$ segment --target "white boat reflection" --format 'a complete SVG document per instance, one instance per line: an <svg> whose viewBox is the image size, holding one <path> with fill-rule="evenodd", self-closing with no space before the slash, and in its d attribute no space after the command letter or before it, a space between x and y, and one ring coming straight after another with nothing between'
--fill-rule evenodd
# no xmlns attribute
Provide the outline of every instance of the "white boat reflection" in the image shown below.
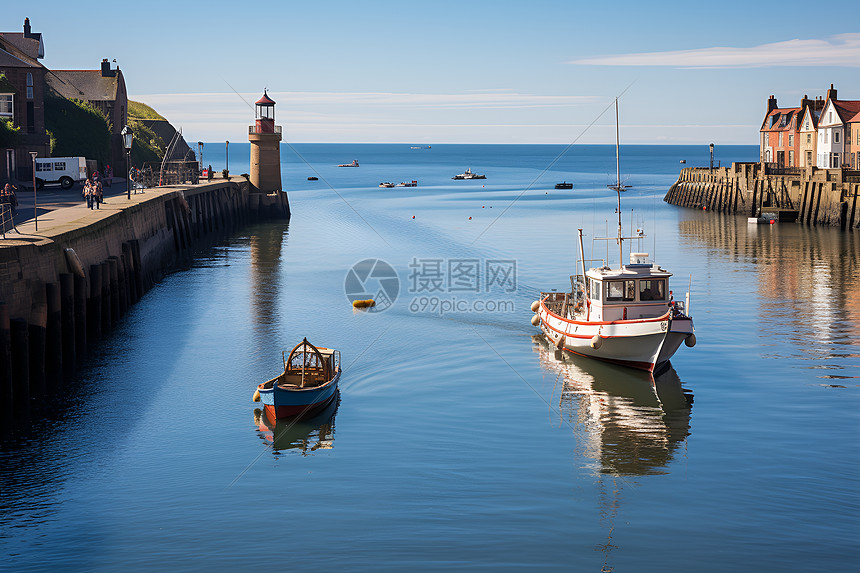
<svg viewBox="0 0 860 573"><path fill-rule="evenodd" d="M254 422L257 427L258 436L269 444L276 454L290 450L295 450L303 456L308 456L321 449L332 449L335 432L334 420L340 400L339 392L333 401L327 406L312 417L300 419L279 419L274 425L260 409L254 409Z"/></svg>
<svg viewBox="0 0 860 573"><path fill-rule="evenodd" d="M560 394L560 412L566 422L580 432L582 455L587 461L586 466L601 474L632 476L667 473L675 452L684 442L690 431L690 415L693 398L691 394L683 389L677 373L670 363L657 375L595 361L559 351L547 343L542 335L533 336L541 364L549 370L559 372Z"/></svg>

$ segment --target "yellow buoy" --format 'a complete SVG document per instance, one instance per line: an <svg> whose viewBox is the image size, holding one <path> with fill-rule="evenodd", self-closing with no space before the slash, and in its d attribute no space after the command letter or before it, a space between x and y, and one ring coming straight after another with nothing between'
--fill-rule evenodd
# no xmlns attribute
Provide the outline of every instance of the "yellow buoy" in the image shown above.
<svg viewBox="0 0 860 573"><path fill-rule="evenodd" d="M261 398L259 390L258 389L254 391L253 397L253 401L256 402L260 402L261 400Z"/></svg>
<svg viewBox="0 0 860 573"><path fill-rule="evenodd" d="M365 300L355 300L352 304L354 308L364 308L371 307L375 306L375 301L372 299L367 299Z"/></svg>

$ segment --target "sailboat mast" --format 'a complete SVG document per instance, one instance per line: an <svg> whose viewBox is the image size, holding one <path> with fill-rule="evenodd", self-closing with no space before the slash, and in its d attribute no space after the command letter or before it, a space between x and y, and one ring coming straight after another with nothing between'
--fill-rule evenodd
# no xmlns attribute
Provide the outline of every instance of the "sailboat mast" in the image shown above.
<svg viewBox="0 0 860 573"><path fill-rule="evenodd" d="M618 228L618 238L617 240L619 248L619 268L623 270L623 242L621 209L620 196L622 188L620 178L620 149L618 99L616 96L615 101L616 125L616 159L617 181L616 186L617 198Z"/></svg>

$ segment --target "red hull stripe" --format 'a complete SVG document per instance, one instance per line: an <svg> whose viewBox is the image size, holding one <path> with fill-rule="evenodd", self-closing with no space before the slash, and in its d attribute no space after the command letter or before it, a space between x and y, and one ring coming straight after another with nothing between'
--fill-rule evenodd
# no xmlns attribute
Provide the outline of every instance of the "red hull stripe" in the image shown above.
<svg viewBox="0 0 860 573"><path fill-rule="evenodd" d="M547 308L542 299L539 306L548 314L566 323L585 326L592 325L630 324L640 323L659 322L669 319L671 312L667 311L664 315L654 318L611 321L577 321L568 319L560 316L554 313Z"/></svg>
<svg viewBox="0 0 860 573"><path fill-rule="evenodd" d="M310 413L328 404L334 397L333 395L319 402L307 405L285 406L280 406L276 407L271 405L264 405L265 411L269 418L281 419L295 416Z"/></svg>

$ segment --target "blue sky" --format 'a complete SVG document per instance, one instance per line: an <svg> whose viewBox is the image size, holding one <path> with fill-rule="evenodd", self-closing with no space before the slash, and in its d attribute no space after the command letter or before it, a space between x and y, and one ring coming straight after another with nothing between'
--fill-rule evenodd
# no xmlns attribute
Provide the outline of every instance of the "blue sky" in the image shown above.
<svg viewBox="0 0 860 573"><path fill-rule="evenodd" d="M116 60L124 72L130 97L149 104L182 129L188 141L243 140L254 115L243 99L253 103L267 86L287 140L294 142L532 143L608 143L614 140L613 118L608 112L586 130L617 94L621 93L622 143L755 144L768 95L776 94L782 107L794 106L805 93L814 98L834 83L841 99L860 99L860 2L834 2L814 9L802 2L758 3L498 1L368 2L169 2L157 0L141 4L87 2L70 11L69 3L47 0L25 10L3 10L2 27L8 31L20 31L25 15L45 38L45 66L56 69L95 69L103 57Z"/></svg>

